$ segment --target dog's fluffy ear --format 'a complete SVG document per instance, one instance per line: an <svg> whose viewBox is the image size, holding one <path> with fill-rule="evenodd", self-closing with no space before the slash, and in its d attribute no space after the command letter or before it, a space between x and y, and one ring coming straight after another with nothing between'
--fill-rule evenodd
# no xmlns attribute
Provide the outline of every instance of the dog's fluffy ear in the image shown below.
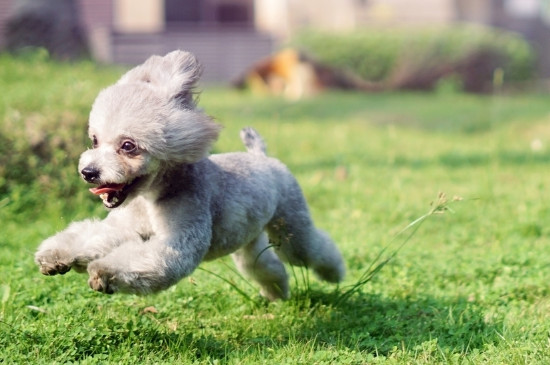
<svg viewBox="0 0 550 365"><path fill-rule="evenodd" d="M154 98L143 98L143 105L138 106L151 109L157 108L157 118L153 117L140 123L139 140L141 145L159 159L171 163L194 163L207 156L211 146L217 138L221 127L199 109L196 108L194 97L194 87L201 74L201 67L194 55L188 52L180 51L174 51L164 56L153 56L146 60L143 64L132 69L122 76L115 86L129 86L136 95L149 95L149 93L142 93L143 89L153 90ZM131 123L136 123L135 118ZM132 86L143 86L134 88Z"/></svg>
<svg viewBox="0 0 550 365"><path fill-rule="evenodd" d="M188 52L178 50L171 52L164 56L152 56L141 65L134 68L129 71L121 77L117 84L146 83L156 88L160 91L168 98L182 104L182 106L189 106L194 105L193 95L194 87L202 74L202 67L194 55Z"/></svg>
<svg viewBox="0 0 550 365"><path fill-rule="evenodd" d="M182 163L194 163L207 156L213 143L217 140L221 127L205 114L196 110L190 110L179 108L173 108L166 118L163 126L162 141L149 146L149 150L160 159L167 162Z"/></svg>

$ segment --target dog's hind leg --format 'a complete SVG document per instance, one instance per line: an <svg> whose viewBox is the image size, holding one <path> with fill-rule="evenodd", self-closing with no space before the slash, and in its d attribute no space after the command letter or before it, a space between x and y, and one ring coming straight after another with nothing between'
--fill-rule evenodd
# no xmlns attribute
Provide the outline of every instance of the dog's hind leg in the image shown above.
<svg viewBox="0 0 550 365"><path fill-rule="evenodd" d="M281 261L269 246L266 233L262 233L256 240L233 253L232 257L239 270L251 277L261 285L261 295L270 300L285 299L289 298L289 292L288 277L285 268Z"/></svg>
<svg viewBox="0 0 550 365"><path fill-rule="evenodd" d="M268 225L269 238L273 243L280 258L296 266L304 266L313 270L322 279L326 281L336 283L341 281L345 274L345 266L341 255L337 247L327 233L315 227L310 217L308 208L300 190L297 185L293 191L278 209L273 219Z"/></svg>

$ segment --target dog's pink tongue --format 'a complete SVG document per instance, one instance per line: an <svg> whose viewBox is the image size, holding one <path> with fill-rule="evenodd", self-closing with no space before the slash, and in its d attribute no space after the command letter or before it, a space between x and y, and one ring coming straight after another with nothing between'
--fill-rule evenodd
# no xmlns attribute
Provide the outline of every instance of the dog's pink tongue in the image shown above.
<svg viewBox="0 0 550 365"><path fill-rule="evenodd" d="M122 190L124 188L125 184L106 184L97 187L91 188L88 190L92 193L96 195L101 195L101 194L114 192Z"/></svg>

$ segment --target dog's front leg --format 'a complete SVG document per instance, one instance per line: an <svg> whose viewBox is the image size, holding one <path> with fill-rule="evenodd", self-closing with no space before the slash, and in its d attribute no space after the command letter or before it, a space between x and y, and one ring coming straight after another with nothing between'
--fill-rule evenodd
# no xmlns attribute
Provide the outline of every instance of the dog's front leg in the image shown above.
<svg viewBox="0 0 550 365"><path fill-rule="evenodd" d="M97 220L86 220L79 222L72 223L68 228L45 240L39 246L35 255L35 262L39 265L41 273L48 275L64 274L72 268L79 272L84 272L89 262L106 255L115 247L131 239L139 239L139 234L134 230L126 230L122 229L116 214L110 214L107 218L101 221Z"/></svg>
<svg viewBox="0 0 550 365"><path fill-rule="evenodd" d="M157 233L147 241L141 241L127 242L115 249L103 258L93 261L88 265L89 285L94 290L109 294L117 292L139 294L143 295L160 291L176 283L182 278L191 274L200 263L207 251L211 240L211 228L207 221L203 219L200 221L188 222L184 225L179 225L161 234Z"/></svg>

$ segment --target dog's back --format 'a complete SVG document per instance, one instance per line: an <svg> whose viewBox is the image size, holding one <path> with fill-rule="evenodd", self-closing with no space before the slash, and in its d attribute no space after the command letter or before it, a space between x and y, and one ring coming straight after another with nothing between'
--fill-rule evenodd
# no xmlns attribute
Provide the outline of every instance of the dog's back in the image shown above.
<svg viewBox="0 0 550 365"><path fill-rule="evenodd" d="M257 131L252 128L244 128L239 134L248 152L237 152L214 155L210 156L210 161L216 165L219 173L223 174L224 188L222 193L218 190L218 198L223 202L217 206L224 207L214 228L214 238L220 237L221 242L213 242L213 248L226 245L233 239L230 245L241 246L245 241L254 244L253 238L263 229L269 234L269 242L278 249L274 252L283 260L293 265L306 266L313 269L321 278L330 282L339 282L344 278L345 266L338 250L331 238L323 231L316 228L311 219L308 207L298 182L285 165L277 159L266 156L266 145ZM254 271L260 269L257 260L262 250L251 250L252 276L259 276ZM216 256L215 248L209 255ZM288 293L283 293L282 297L286 297Z"/></svg>

